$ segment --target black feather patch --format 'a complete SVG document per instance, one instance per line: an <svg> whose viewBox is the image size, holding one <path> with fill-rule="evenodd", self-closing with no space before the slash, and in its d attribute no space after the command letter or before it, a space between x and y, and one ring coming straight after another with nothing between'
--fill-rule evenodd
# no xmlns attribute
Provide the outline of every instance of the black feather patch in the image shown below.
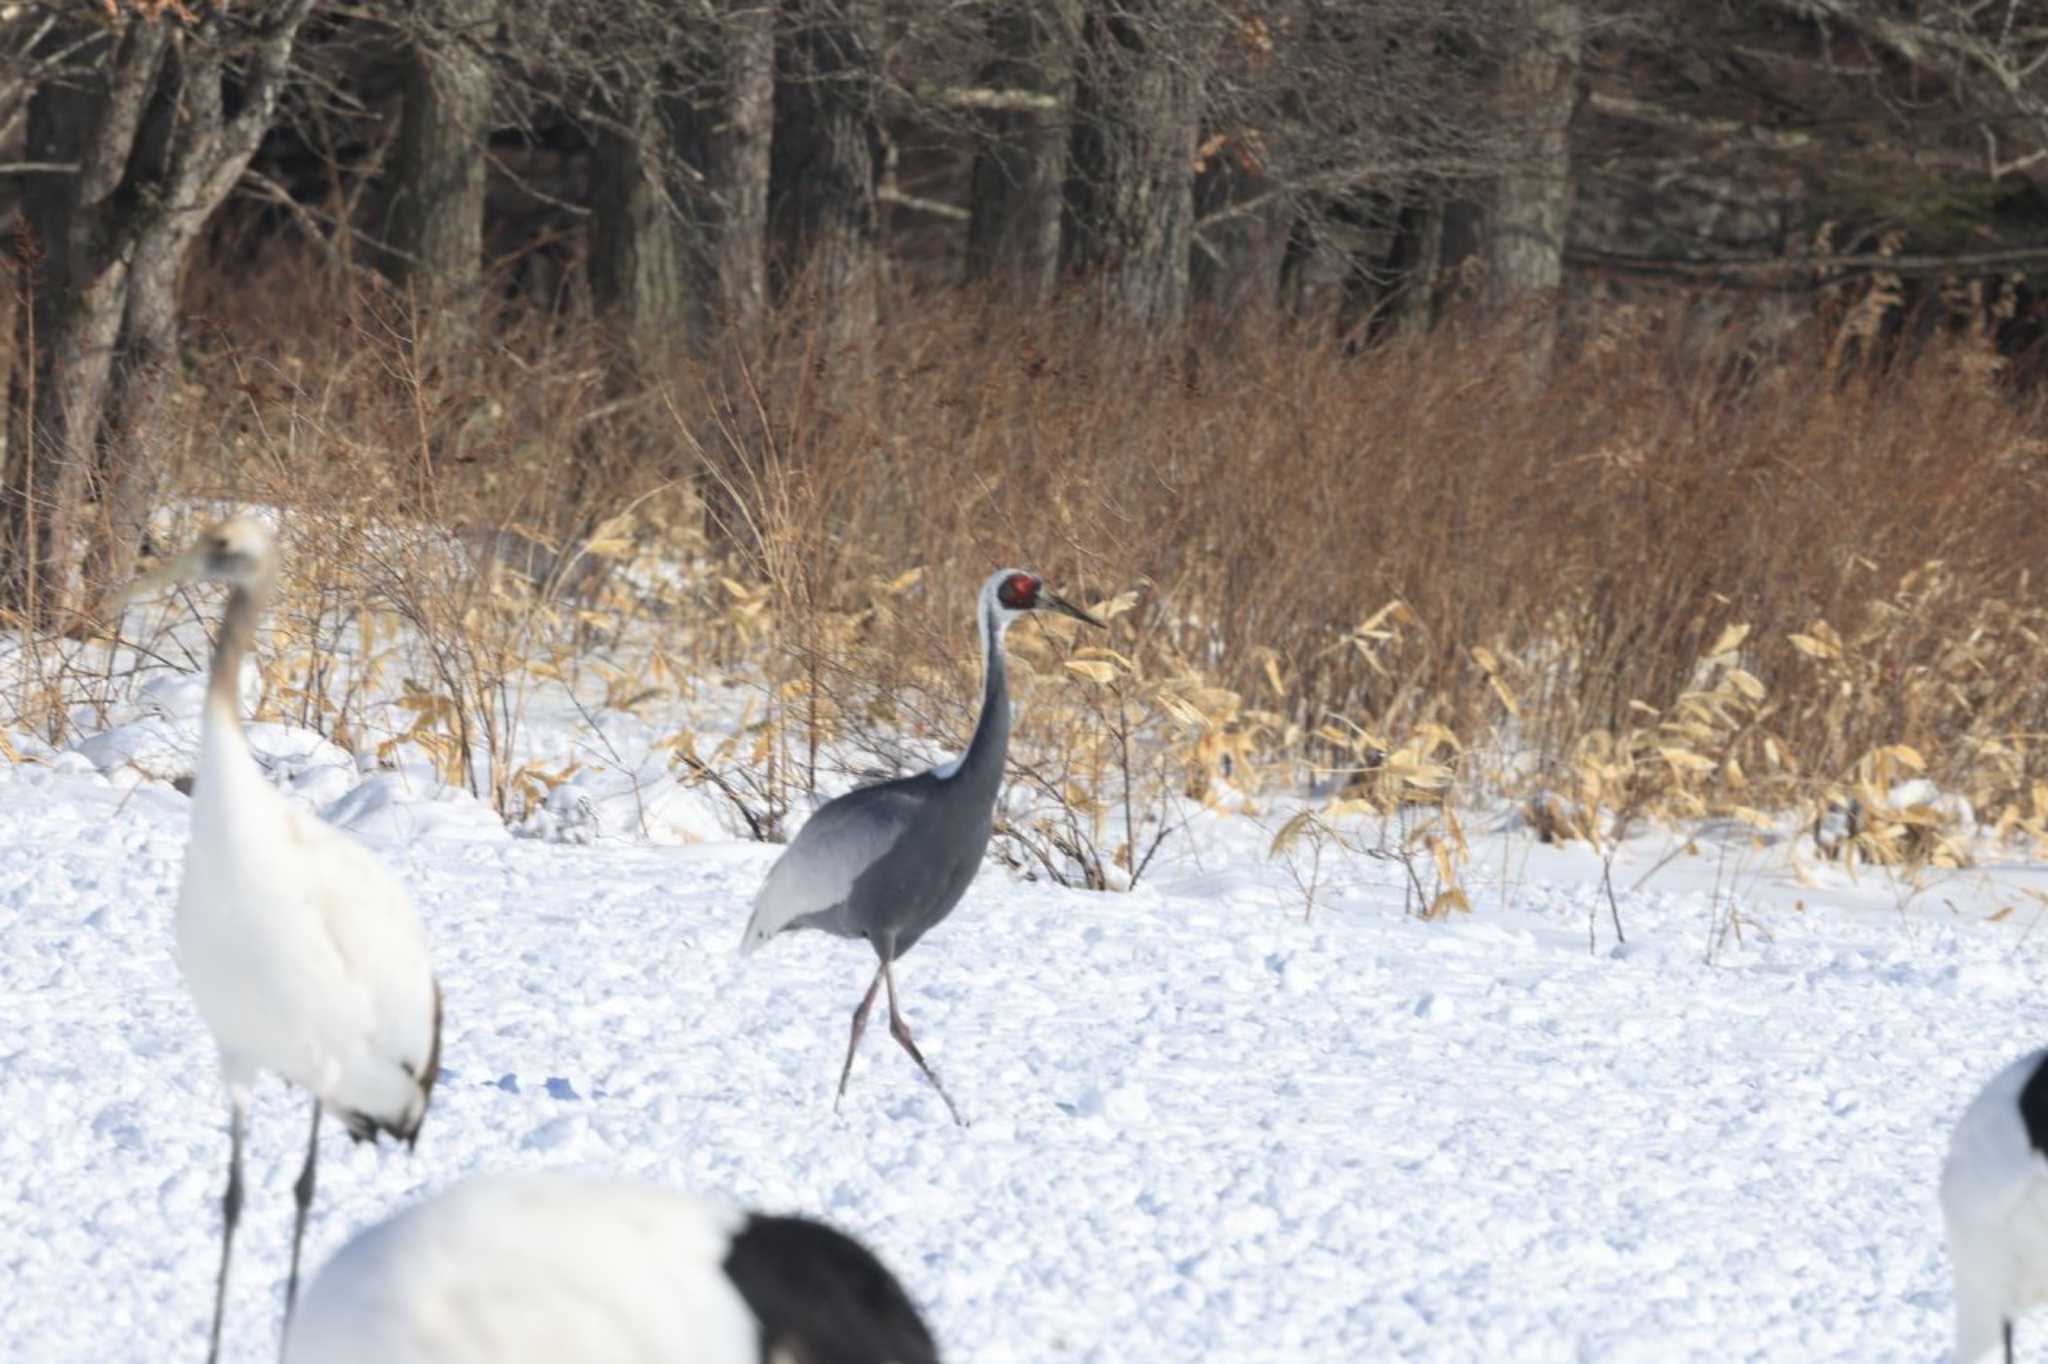
<svg viewBox="0 0 2048 1364"><path fill-rule="evenodd" d="M801 1218L751 1216L735 1236L723 1268L749 1306L761 1328L761 1359L807 1364L937 1364L938 1356L932 1337L900 1283L880 1261L853 1239L827 1226Z"/></svg>
<svg viewBox="0 0 2048 1364"><path fill-rule="evenodd" d="M2048 1052L2043 1052L2019 1097L2019 1108L2032 1148L2048 1157Z"/></svg>
<svg viewBox="0 0 2048 1364"><path fill-rule="evenodd" d="M424 1121L438 1073L442 1023L442 997L439 984L435 981L431 1039L426 1062L417 1073L409 1063L400 1062L400 1068L415 1082L421 1097L419 1109L408 1127L403 1116L396 1120L383 1119L360 1111L331 1109L343 1123L355 1142L374 1141L384 1134L405 1142L410 1150L415 1146L419 1130Z"/></svg>
<svg viewBox="0 0 2048 1364"><path fill-rule="evenodd" d="M410 1130L402 1134L410 1150L416 1143L419 1128L431 1103L432 1092L438 1077L443 1015L441 990L437 980L433 983L434 999L431 1042L421 1073L415 1076L420 1088L421 1100L419 1113Z"/></svg>

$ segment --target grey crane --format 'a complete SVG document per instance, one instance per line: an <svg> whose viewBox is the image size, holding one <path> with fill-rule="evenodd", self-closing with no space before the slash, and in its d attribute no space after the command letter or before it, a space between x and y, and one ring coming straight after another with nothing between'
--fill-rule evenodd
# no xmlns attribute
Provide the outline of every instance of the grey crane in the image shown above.
<svg viewBox="0 0 2048 1364"><path fill-rule="evenodd" d="M887 987L891 1034L930 1080L958 1124L965 1121L915 1043L899 1009L891 965L953 910L978 872L992 832L995 803L1004 773L1011 717L1001 640L1010 625L1027 613L1046 608L1101 628L1102 622L1046 589L1038 575L1007 568L990 575L980 592L978 616L984 680L981 710L971 740L961 757L919 774L853 790L819 808L774 865L757 895L740 949L747 954L786 929L816 928L841 937L867 939L880 961L874 979L852 1016L851 1033L835 1101L837 1109L878 988Z"/></svg>

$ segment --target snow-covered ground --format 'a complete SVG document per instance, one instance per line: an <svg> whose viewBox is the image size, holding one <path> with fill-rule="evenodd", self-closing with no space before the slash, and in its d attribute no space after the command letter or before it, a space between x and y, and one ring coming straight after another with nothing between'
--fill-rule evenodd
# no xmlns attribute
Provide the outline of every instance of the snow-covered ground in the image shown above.
<svg viewBox="0 0 2048 1364"><path fill-rule="evenodd" d="M1934 1187L1950 1124L1979 1084L2020 1049L2048 1041L2042 866L2002 865L1943 875L1910 893L1878 874L1791 876L1787 852L1722 841L1659 866L1669 841L1650 834L1620 858L1627 946L1614 948L1593 854L1506 831L1475 837L1468 886L1475 912L1435 924L1404 917L1397 865L1333 854L1313 918L1253 819L1206 815L1131 895L1087 894L1016 880L994 865L899 972L919 1038L974 1124L960 1130L882 1030L871 1031L840 1116L829 1101L851 1010L873 967L864 947L815 935L785 938L743 964L733 949L774 847L715 840L665 847L596 830L586 846L509 837L482 809L427 799L387 773L334 806L399 864L425 917L446 994L445 1072L416 1154L351 1147L331 1130L307 1254L317 1266L355 1229L468 1172L548 1165L620 1173L829 1218L867 1239L907 1281L953 1360L1929 1360L1945 1351L1951 1302ZM0 766L0 1360L192 1359L204 1351L227 1144L214 1057L170 955L186 798L99 755ZM254 1111L249 1196L229 1313L231 1358L274 1358L303 1108L273 1083ZM276 775L326 803L345 785L303 744ZM1732 903L1741 928L1703 960ZM1599 908L1601 952L1588 954L1585 921Z"/></svg>

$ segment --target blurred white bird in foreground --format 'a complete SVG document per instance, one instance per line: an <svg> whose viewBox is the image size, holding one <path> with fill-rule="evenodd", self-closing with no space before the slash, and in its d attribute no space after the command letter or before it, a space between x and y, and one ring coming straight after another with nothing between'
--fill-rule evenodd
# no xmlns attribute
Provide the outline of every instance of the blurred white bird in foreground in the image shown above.
<svg viewBox="0 0 2048 1364"><path fill-rule="evenodd" d="M476 1177L358 1234L317 1275L287 1333L285 1364L691 1364L936 1364L937 1353L928 1330L896 1278L858 1242L828 1227L801 1218L749 1215L657 1187L546 1173Z"/></svg>

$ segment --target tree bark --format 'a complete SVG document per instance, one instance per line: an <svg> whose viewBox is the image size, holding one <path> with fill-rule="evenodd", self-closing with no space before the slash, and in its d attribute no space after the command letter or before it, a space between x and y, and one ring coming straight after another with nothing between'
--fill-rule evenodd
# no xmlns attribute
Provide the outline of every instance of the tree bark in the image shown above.
<svg viewBox="0 0 2048 1364"><path fill-rule="evenodd" d="M644 86L626 92L627 107L613 111L618 123L600 130L594 148L589 272L593 301L627 370L646 372L686 339L686 292L677 223L669 200L668 154L672 138L661 114L659 92Z"/></svg>
<svg viewBox="0 0 2048 1364"><path fill-rule="evenodd" d="M1080 0L1010 0L989 20L990 41L997 56L981 71L982 86L999 92L1020 91L1049 97L1054 108L997 108L982 115L984 139L974 161L965 268L969 280L987 282L1012 301L1034 303L1050 298L1058 281L1062 202L1074 85L1074 44L1081 30Z"/></svg>
<svg viewBox="0 0 2048 1364"><path fill-rule="evenodd" d="M1484 301L1491 312L1530 307L1529 360L1534 373L1547 369L1556 340L1567 223L1572 197L1572 175L1567 130L1576 102L1582 15L1577 0L1512 0L1514 45L1504 60L1499 77L1502 126L1512 137L1507 170L1495 182L1485 238Z"/></svg>
<svg viewBox="0 0 2048 1364"><path fill-rule="evenodd" d="M29 142L39 159L77 163L78 173L45 181L28 198L32 306L19 310L18 365L10 387L10 440L4 492L6 598L34 622L80 629L112 604L86 594L118 587L132 569L179 347L176 282L190 246L238 181L272 120L296 36L314 0L281 0L265 8L207 9L197 25L131 16L79 79L46 83L31 101ZM240 101L232 117L225 110L225 88L231 84ZM52 42L74 44L79 30L53 32Z"/></svg>
<svg viewBox="0 0 2048 1364"><path fill-rule="evenodd" d="M17 350L25 358L10 383L10 466L7 479L8 603L38 623L71 622L77 608L73 578L82 537L88 493L98 461L98 436L125 302L126 254L104 250L95 231L111 212L119 175L103 158L131 150L157 80L168 36L162 26L130 23L92 83L51 83L38 90L30 103L28 138L32 156L80 165L80 173L29 196L25 206L33 258L26 263L31 306L21 310Z"/></svg>
<svg viewBox="0 0 2048 1364"><path fill-rule="evenodd" d="M1084 26L1085 61L1077 94L1065 253L1068 263L1092 270L1100 287L1106 317L1113 323L1158 336L1178 330L1186 320L1190 290L1194 171L1199 109L1199 85L1185 51L1170 43L1173 5L1128 5L1089 18Z"/></svg>
<svg viewBox="0 0 2048 1364"><path fill-rule="evenodd" d="M725 335L751 336L764 319L769 296L767 245L776 106L775 10L759 0L727 0L715 54L713 117L699 121L692 143L699 188L687 198L694 230L687 238L686 269L691 281L691 332L699 345L708 347Z"/></svg>
<svg viewBox="0 0 2048 1364"><path fill-rule="evenodd" d="M812 295L823 310L828 344L835 350L867 342L878 322L880 269L877 179L879 140L873 114L874 55L858 0L797 0L790 8L795 26L778 67L768 210L778 295L786 298L800 291Z"/></svg>
<svg viewBox="0 0 2048 1364"><path fill-rule="evenodd" d="M1270 196L1258 208L1222 219L1195 242L1190 264L1189 290L1204 319L1231 329L1270 314L1279 304L1282 274L1290 244L1286 202ZM1248 201L1269 189L1269 182L1246 151L1227 145L1210 156L1193 183L1193 207L1197 220L1228 205Z"/></svg>
<svg viewBox="0 0 2048 1364"><path fill-rule="evenodd" d="M590 274L594 301L622 350L647 362L678 348L708 355L731 329L750 331L760 323L767 301L765 242L775 90L775 10L755 0L721 0L715 22L662 32L662 60L614 73L606 86L617 91L594 146Z"/></svg>
<svg viewBox="0 0 2048 1364"><path fill-rule="evenodd" d="M722 218L717 255L719 287L705 295L721 300L724 326L749 334L762 322L768 301L767 232L775 106L774 14L767 5L742 3L730 23L728 38L730 57L727 119L707 158L707 174L722 191Z"/></svg>
<svg viewBox="0 0 2048 1364"><path fill-rule="evenodd" d="M1413 336L1428 332L1435 324L1443 278L1447 211L1441 191L1431 187L1402 205L1397 215L1396 229L1386 262L1386 273L1396 281L1390 323L1396 333Z"/></svg>
<svg viewBox="0 0 2048 1364"><path fill-rule="evenodd" d="M497 0L441 0L425 7L406 59L401 119L387 239L396 250L383 254L383 270L396 283L414 290L429 317L451 326L472 322L481 291L485 178L484 152L492 105L492 66L482 44L497 16Z"/></svg>

